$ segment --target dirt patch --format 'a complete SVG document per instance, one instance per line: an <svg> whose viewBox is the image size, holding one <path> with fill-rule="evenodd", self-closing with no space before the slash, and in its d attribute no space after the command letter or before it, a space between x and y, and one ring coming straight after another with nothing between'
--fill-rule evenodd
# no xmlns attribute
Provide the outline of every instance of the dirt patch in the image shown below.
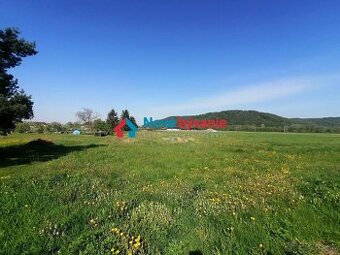
<svg viewBox="0 0 340 255"><path fill-rule="evenodd" d="M318 245L317 246L321 255L339 255L339 252L333 247L320 242L316 244Z"/></svg>
<svg viewBox="0 0 340 255"><path fill-rule="evenodd" d="M54 145L54 143L52 141L44 139L35 139L37 140L33 140L28 143L28 145Z"/></svg>

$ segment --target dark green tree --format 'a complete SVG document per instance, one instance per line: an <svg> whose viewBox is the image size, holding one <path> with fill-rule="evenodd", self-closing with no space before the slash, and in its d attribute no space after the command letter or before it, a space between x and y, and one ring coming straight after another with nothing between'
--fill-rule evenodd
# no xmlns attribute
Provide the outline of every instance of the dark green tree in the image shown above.
<svg viewBox="0 0 340 255"><path fill-rule="evenodd" d="M24 57L37 54L35 42L29 42L19 37L19 30L14 28L7 28L0 31L0 134L6 135L9 132L15 128L15 124L22 121L22 119L31 119L33 116L33 103L30 96L26 95L23 90L19 90L18 81L14 77L14 76L8 73L8 69L13 68L20 65Z"/></svg>
<svg viewBox="0 0 340 255"><path fill-rule="evenodd" d="M130 116L130 121L137 127L138 127L137 123L134 117L132 116Z"/></svg>
<svg viewBox="0 0 340 255"><path fill-rule="evenodd" d="M125 118L128 118L137 128L138 126L134 117L132 116L130 116L130 114L128 110L126 109L124 110L123 110L121 114L120 119L121 120ZM125 127L124 130L129 130L129 128L127 127Z"/></svg>
<svg viewBox="0 0 340 255"><path fill-rule="evenodd" d="M124 110L122 110L122 112L120 116L120 120L124 119L125 118L130 118L130 114L128 110L126 109Z"/></svg>
<svg viewBox="0 0 340 255"><path fill-rule="evenodd" d="M126 108L124 111L123 109L120 117L120 120L124 120L122 119L126 118L130 119L130 115L128 110ZM126 131L129 131L130 130L126 125L123 129Z"/></svg>
<svg viewBox="0 0 340 255"><path fill-rule="evenodd" d="M106 121L110 126L111 132L115 126L119 123L119 120L117 112L113 109L108 113Z"/></svg>

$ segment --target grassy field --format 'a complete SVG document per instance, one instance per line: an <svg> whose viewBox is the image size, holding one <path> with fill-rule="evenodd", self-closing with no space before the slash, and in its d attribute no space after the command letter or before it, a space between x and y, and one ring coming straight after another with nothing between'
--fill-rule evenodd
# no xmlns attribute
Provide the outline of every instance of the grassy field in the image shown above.
<svg viewBox="0 0 340 255"><path fill-rule="evenodd" d="M139 131L135 139L124 138L63 135L12 135L0 138L0 254L194 254L340 254L340 135L318 134L235 133L231 132L206 133L202 132L155 132ZM48 140L52 143L28 142L39 138Z"/></svg>

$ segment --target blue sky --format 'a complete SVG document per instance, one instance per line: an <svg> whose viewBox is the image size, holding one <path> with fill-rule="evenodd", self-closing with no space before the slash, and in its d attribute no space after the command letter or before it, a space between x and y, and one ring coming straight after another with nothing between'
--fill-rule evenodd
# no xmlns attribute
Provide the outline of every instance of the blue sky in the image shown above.
<svg viewBox="0 0 340 255"><path fill-rule="evenodd" d="M104 118L112 107L119 112L126 107L140 122L144 116L161 117L179 114L191 114L232 109L251 109L269 112L289 117L307 117L340 116L340 1L299 1L295 0L269 1L227 1L174 1L137 1L43 0L0 0L0 28L11 26L18 27L26 40L36 41L39 54L24 60L21 66L10 71L19 79L19 85L32 95L34 102L35 120L68 122L75 120L75 112L83 107L92 108Z"/></svg>

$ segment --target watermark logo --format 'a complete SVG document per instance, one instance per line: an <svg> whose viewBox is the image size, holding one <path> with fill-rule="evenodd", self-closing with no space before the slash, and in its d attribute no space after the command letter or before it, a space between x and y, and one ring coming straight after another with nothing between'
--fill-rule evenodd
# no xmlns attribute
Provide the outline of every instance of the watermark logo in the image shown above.
<svg viewBox="0 0 340 255"><path fill-rule="evenodd" d="M226 129L228 125L228 121L225 119L197 119L177 117L171 117L166 119L158 120L153 120L151 116L148 120L148 118L144 116L144 127L153 129L164 128L172 129L177 128L184 130L197 129Z"/></svg>
<svg viewBox="0 0 340 255"><path fill-rule="evenodd" d="M118 138L123 138L123 129L126 125L127 126L131 129L130 130L128 133L128 135L130 138L134 138L138 129L128 118L125 118L118 123L118 124L113 130L116 134Z"/></svg>
<svg viewBox="0 0 340 255"><path fill-rule="evenodd" d="M144 128L158 129L162 128L173 129L178 128L182 130L187 130L196 129L200 130L205 129L226 129L228 125L228 121L225 119L198 119L175 117L171 117L166 119L158 120L153 120L152 116L150 118L144 117ZM139 129L127 118L123 118L113 130L116 134L118 138L123 138L124 133L123 132L123 128L127 125L130 129L127 135L131 138L135 138L136 133Z"/></svg>

